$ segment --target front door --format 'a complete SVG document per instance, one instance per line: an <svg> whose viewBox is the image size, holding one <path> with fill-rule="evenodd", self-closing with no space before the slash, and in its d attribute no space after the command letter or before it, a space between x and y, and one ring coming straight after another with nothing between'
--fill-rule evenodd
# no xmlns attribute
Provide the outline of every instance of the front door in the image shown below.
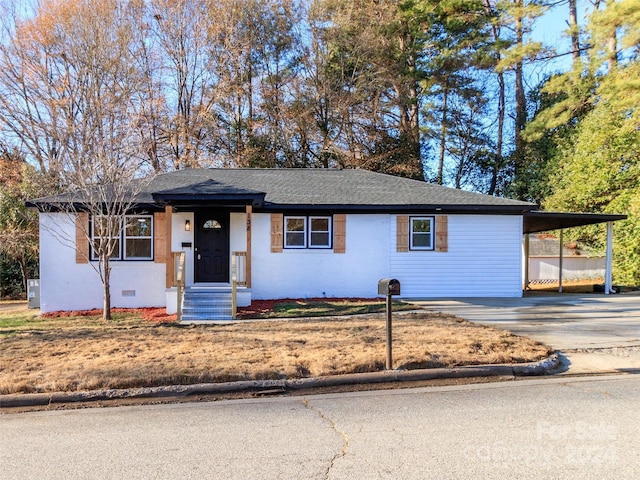
<svg viewBox="0 0 640 480"><path fill-rule="evenodd" d="M195 212L195 270L195 282L229 282L229 227L230 217L229 212L203 210Z"/></svg>

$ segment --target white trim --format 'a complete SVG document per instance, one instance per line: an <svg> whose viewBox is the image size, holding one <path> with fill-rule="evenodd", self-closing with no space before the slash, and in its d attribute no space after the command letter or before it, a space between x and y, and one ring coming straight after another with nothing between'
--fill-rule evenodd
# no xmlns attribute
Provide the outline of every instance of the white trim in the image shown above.
<svg viewBox="0 0 640 480"><path fill-rule="evenodd" d="M297 249L302 249L307 248L307 216L285 216L283 221L284 237L284 248ZM302 231L296 230L288 230L288 220L302 220ZM303 245L295 244L288 244L288 234L302 235Z"/></svg>
<svg viewBox="0 0 640 480"><path fill-rule="evenodd" d="M153 215L141 214L124 215L124 227L120 224L118 236L109 237L118 240L118 254L111 257L110 261L152 261L154 258L154 230ZM126 254L126 243L128 239L149 239L151 246L150 256L140 257L128 257ZM150 219L151 235L147 236L129 236L126 232L126 226L130 218L146 218ZM99 260L95 253L94 244L97 238L95 231L96 218L110 218L107 216L91 217L91 242L90 246L91 252L91 260L95 261Z"/></svg>
<svg viewBox="0 0 640 480"><path fill-rule="evenodd" d="M433 251L435 247L434 242L434 237L435 217L431 216L409 216L409 250L426 251ZM417 245L419 246L414 245L414 235L422 235L426 236L428 232L414 232L414 221L429 221L429 230L428 234L429 238L429 245L427 246Z"/></svg>
<svg viewBox="0 0 640 480"><path fill-rule="evenodd" d="M332 215L312 215L310 216L300 215L283 216L283 246L285 249L296 250L328 250L332 249L333 232ZM327 220L327 230L312 230L312 222L316 219ZM327 234L327 243L323 244L314 244L312 241L312 236L314 233ZM288 244L288 234L303 235L303 244ZM298 220L302 221L302 231L298 230L288 230L288 220Z"/></svg>
<svg viewBox="0 0 640 480"><path fill-rule="evenodd" d="M153 243L154 245L153 236L154 230L153 215L129 215L125 216L125 226L122 232L122 258L125 260L133 260L137 261L142 260L153 260L154 256ZM150 244L150 255L142 257L129 257L127 254L127 240L129 239L149 240ZM131 236L127 235L127 227L129 220L135 218L145 218L150 220L150 235L140 236Z"/></svg>
<svg viewBox="0 0 640 480"><path fill-rule="evenodd" d="M332 246L332 216L308 216L308 239L307 243L310 249L330 249ZM314 233L327 234L327 243L323 244L313 244L312 240L312 236ZM327 230L313 230L312 225L313 220L319 220L327 220Z"/></svg>
<svg viewBox="0 0 640 480"><path fill-rule="evenodd" d="M108 220L113 218L108 216L94 216L90 218L91 226L91 241L90 245L91 255L91 260L96 262L100 258L96 255L94 246L96 241L101 238L107 238L101 235L97 236L95 233L96 219L100 219L103 218ZM118 221L120 223L118 236L114 235L109 237L108 238L118 240L118 248L117 255L111 256L109 260L115 260L113 261L121 260L122 256L122 226L119 218Z"/></svg>
<svg viewBox="0 0 640 480"><path fill-rule="evenodd" d="M613 234L614 222L611 221L607 222L606 239L606 250L605 273L605 284L604 293L609 294L613 292L612 280L613 252Z"/></svg>

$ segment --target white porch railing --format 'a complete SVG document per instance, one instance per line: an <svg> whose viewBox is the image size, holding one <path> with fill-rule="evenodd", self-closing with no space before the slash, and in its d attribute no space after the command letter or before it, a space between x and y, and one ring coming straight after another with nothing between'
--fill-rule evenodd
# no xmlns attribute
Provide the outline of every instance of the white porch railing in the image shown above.
<svg viewBox="0 0 640 480"><path fill-rule="evenodd" d="M177 287L177 320L181 322L182 316L182 307L185 284L185 251L180 252L172 252L172 259L174 263L172 286Z"/></svg>
<svg viewBox="0 0 640 480"><path fill-rule="evenodd" d="M232 254L231 276L232 292L232 318L235 319L237 312L237 286L247 286L247 252L234 251Z"/></svg>

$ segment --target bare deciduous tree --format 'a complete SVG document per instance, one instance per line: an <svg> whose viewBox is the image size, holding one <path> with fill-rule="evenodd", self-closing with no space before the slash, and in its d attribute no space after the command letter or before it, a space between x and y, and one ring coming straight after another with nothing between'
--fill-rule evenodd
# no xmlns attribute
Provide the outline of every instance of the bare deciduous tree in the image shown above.
<svg viewBox="0 0 640 480"><path fill-rule="evenodd" d="M140 168L145 155L139 132L144 76L137 68L135 44L134 4L124 4L116 0L96 1L40 2L33 18L24 21L15 16L9 41L3 42L0 54L3 111L0 121L22 145L29 159L39 164L42 170L51 173L68 192L51 205L75 217L81 212L89 214L93 227L83 224L83 233L87 242L91 242L93 266L102 281L104 296L104 319L110 319L110 289L111 259L120 247L118 239L125 224L126 214L134 207L136 195L143 182L137 178L144 172ZM65 240L75 246L76 238Z"/></svg>

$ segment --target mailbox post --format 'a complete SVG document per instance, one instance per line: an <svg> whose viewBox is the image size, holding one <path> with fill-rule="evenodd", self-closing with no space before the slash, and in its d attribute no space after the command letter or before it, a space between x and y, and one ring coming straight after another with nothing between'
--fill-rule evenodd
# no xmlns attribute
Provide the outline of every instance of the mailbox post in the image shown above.
<svg viewBox="0 0 640 480"><path fill-rule="evenodd" d="M386 370L393 370L392 363L392 295L400 295L400 282L396 279L385 278L378 281L378 295L386 295Z"/></svg>

